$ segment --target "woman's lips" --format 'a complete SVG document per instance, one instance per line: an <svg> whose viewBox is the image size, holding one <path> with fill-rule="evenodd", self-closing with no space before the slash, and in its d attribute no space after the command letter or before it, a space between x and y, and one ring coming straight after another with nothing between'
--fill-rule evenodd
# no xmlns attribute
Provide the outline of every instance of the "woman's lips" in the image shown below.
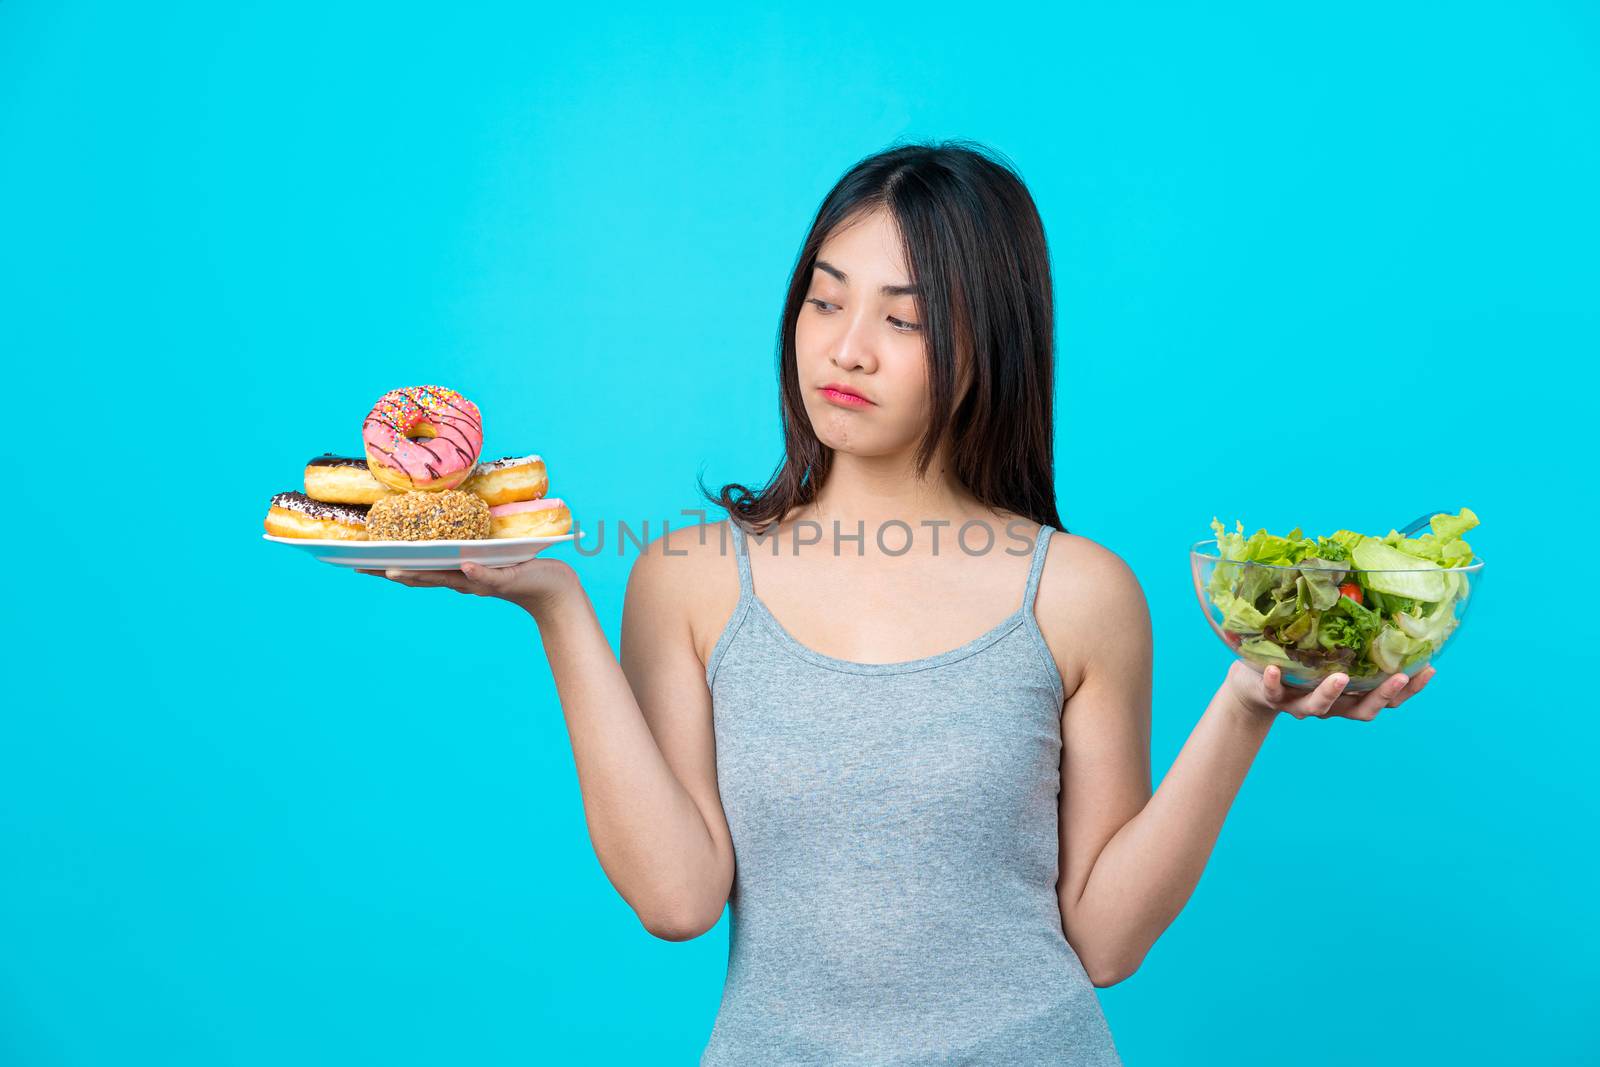
<svg viewBox="0 0 1600 1067"><path fill-rule="evenodd" d="M840 406L855 408L861 408L873 406L872 402L858 396L823 386L820 391L827 400Z"/></svg>

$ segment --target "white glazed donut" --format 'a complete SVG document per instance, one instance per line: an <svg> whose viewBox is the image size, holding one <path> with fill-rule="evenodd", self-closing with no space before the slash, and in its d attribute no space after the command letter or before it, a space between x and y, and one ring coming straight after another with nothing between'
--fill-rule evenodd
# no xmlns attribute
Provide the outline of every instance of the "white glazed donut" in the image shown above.
<svg viewBox="0 0 1600 1067"><path fill-rule="evenodd" d="M479 463L473 476L462 488L479 496L492 506L537 499L547 492L549 483L545 464L539 454L520 457L509 457Z"/></svg>

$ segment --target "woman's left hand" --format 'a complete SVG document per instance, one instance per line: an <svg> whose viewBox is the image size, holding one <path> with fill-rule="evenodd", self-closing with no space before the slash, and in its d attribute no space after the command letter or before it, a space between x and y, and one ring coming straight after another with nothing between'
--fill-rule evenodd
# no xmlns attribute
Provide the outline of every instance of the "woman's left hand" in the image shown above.
<svg viewBox="0 0 1600 1067"><path fill-rule="evenodd" d="M1286 686L1282 681L1280 667L1269 665L1259 674L1243 661L1235 660L1230 667L1224 686L1244 710L1269 718L1282 711L1298 719L1342 717L1370 722L1385 708L1398 706L1424 688L1437 671L1430 663L1413 678L1401 673L1391 676L1368 693L1344 693L1348 677L1342 673L1329 676L1314 689Z"/></svg>

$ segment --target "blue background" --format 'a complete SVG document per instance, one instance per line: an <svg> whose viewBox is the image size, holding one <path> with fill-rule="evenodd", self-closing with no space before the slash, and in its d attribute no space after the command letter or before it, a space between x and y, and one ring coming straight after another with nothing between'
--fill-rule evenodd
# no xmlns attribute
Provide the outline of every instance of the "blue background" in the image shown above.
<svg viewBox="0 0 1600 1067"><path fill-rule="evenodd" d="M693 478L761 480L780 455L773 340L786 278L812 212L848 164L899 139L970 136L1009 154L1036 195L1052 246L1059 309L1058 482L1063 522L1124 556L1143 580L1156 625L1154 770L1164 772L1222 678L1228 658L1197 612L1184 554L1214 516L1274 529L1385 531L1433 508L1474 507L1484 522L1469 538L1489 566L1473 612L1427 693L1371 724L1280 719L1252 771L1195 896L1134 977L1101 997L1128 1064L1593 1063L1596 876L1591 552L1600 229L1600 24L1590 4L1119 6L1114 13L856 5L658 14L603 5L80 4L0 3L0 346L7 368L7 693L0 734L0 1062L23 1066L695 1062L719 1005L728 925L688 944L653 940L610 886L590 849L562 715L531 622L509 605L388 586L259 540L268 494L295 486L308 455L356 448L360 418L386 388L439 381L484 405L491 453L539 451L585 528L670 521L699 503ZM614 644L632 558L611 541L593 558L566 547Z"/></svg>

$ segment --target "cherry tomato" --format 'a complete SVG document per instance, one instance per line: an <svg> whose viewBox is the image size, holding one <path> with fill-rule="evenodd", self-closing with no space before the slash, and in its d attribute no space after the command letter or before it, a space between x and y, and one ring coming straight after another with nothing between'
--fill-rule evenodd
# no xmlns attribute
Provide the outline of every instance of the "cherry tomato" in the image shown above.
<svg viewBox="0 0 1600 1067"><path fill-rule="evenodd" d="M1351 598L1354 601L1359 604L1363 604L1363 598L1361 589L1358 583L1354 582L1347 582L1340 586L1340 593Z"/></svg>

